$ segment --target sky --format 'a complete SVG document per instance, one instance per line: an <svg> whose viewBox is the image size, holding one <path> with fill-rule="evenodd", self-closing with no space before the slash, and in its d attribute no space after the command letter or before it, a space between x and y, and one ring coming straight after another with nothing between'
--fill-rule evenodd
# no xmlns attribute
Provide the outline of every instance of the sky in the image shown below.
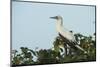
<svg viewBox="0 0 100 67"><path fill-rule="evenodd" d="M57 35L58 37L58 32L57 34L55 23L56 25L56 21L52 19L49 18L53 16L59 15L63 17L63 23L65 28L69 30L71 30L75 33L80 33L87 36L92 35L95 31L95 7L93 6L86 6L72 5L68 5L54 4L38 3L22 2L17 2L13 1L12 4L12 49L17 49L17 50L21 48L19 47L27 47L32 49L36 49L34 48L38 47L38 49L48 49L53 47L53 43L56 37Z"/></svg>

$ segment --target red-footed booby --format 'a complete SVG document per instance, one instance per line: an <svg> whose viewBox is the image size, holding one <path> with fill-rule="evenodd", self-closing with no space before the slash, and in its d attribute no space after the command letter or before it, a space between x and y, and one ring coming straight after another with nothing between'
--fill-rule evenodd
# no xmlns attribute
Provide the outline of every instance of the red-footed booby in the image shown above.
<svg viewBox="0 0 100 67"><path fill-rule="evenodd" d="M66 41L70 47L71 46L76 47L78 49L84 52L85 53L87 53L84 49L79 46L75 38L74 34L66 29L65 31L65 28L63 26L63 18L60 16L53 16L55 17L51 17L49 18L56 19L56 27L57 31L62 38L63 36L64 41Z"/></svg>

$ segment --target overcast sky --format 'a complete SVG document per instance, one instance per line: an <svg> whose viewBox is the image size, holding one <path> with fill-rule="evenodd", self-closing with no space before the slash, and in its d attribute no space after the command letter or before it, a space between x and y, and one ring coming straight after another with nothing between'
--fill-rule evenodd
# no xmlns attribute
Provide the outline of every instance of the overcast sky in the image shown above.
<svg viewBox="0 0 100 67"><path fill-rule="evenodd" d="M52 19L48 18L52 16L61 15L63 18L63 23L65 28L69 30L73 30L75 34L76 33L80 33L84 35L92 35L95 31L95 23L94 25L95 19L95 7L91 6L84 6L68 5L52 4L35 3L23 2L14 2L16 1L12 2L12 49L19 49L21 47L27 47L33 49L37 47L39 47L39 49L45 49L45 48L47 49L52 47L53 46L52 44L53 42L55 37L59 35L58 34L56 31L55 23L56 21Z"/></svg>

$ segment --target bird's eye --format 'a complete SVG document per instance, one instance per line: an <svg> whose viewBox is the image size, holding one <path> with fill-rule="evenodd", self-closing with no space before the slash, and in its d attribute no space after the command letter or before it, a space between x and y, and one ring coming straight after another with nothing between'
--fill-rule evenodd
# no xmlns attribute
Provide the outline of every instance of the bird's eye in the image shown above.
<svg viewBox="0 0 100 67"><path fill-rule="evenodd" d="M56 16L56 19L58 19L58 16Z"/></svg>

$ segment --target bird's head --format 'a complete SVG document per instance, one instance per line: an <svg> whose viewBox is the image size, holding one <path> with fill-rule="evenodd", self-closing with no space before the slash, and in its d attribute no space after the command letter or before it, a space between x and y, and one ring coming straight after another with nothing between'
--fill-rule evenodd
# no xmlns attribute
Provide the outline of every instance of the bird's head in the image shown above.
<svg viewBox="0 0 100 67"><path fill-rule="evenodd" d="M58 15L59 16L49 17L52 19L56 19L57 20L62 19L62 17Z"/></svg>

